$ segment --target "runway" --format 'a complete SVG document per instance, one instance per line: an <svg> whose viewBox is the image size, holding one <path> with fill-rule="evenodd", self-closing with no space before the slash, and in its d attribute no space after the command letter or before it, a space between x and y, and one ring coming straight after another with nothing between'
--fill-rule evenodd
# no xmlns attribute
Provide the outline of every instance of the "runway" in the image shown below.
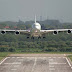
<svg viewBox="0 0 72 72"><path fill-rule="evenodd" d="M72 67L69 61L66 57L7 57L1 62L0 63L0 72L72 72Z"/></svg>

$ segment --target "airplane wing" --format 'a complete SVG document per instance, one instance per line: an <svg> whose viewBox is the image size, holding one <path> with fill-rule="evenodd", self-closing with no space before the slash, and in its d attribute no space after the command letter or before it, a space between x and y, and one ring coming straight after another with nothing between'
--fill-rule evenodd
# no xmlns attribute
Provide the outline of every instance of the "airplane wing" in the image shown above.
<svg viewBox="0 0 72 72"><path fill-rule="evenodd" d="M42 30L40 31L42 35L52 32L53 32L54 35L58 34L58 32L67 32L68 34L72 32L72 29L55 29L53 30Z"/></svg>
<svg viewBox="0 0 72 72"><path fill-rule="evenodd" d="M13 33L18 34L30 35L30 30L4 30L2 29L0 30L1 34L9 33Z"/></svg>

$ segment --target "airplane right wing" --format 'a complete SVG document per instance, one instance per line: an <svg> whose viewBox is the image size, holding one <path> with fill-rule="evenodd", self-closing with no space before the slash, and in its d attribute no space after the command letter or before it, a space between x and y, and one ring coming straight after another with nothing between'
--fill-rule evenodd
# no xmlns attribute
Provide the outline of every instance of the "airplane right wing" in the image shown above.
<svg viewBox="0 0 72 72"><path fill-rule="evenodd" d="M68 34L72 32L72 29L56 29L52 30L42 30L40 31L42 35L53 32L54 35L58 34L58 32L67 32Z"/></svg>

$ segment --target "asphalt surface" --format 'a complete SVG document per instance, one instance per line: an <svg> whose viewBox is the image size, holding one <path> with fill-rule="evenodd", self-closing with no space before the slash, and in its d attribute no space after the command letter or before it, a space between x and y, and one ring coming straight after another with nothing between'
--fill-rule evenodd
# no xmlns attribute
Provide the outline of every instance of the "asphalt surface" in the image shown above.
<svg viewBox="0 0 72 72"><path fill-rule="evenodd" d="M0 72L72 72L72 67L69 61L66 57L56 57L52 56L54 57L7 57L2 61L0 63Z"/></svg>

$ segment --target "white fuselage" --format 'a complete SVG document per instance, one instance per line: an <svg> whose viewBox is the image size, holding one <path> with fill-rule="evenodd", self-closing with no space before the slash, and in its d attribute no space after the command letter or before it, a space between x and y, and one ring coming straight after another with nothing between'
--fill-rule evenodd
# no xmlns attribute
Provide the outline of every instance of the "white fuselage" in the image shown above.
<svg viewBox="0 0 72 72"><path fill-rule="evenodd" d="M42 35L40 33L41 27L41 25L40 24L36 22L37 23L35 23L32 25L31 36L37 37Z"/></svg>

